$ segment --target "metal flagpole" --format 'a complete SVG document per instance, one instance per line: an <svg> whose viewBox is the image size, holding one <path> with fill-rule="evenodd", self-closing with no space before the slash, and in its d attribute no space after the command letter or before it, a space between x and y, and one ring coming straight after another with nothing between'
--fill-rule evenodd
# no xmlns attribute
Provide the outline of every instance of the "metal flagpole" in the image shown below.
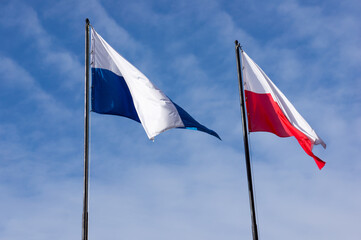
<svg viewBox="0 0 361 240"><path fill-rule="evenodd" d="M241 69L240 64L240 58L239 50L240 48L242 52L242 50L237 40L235 42L235 47L237 63L238 76L239 84L240 102L242 115L243 131L244 145L246 165L248 184L249 197L251 214L252 226L253 240L258 240L258 233L256 219L254 199L253 188L250 160L249 148L248 137L248 130L247 126L244 99L244 93L242 77Z"/></svg>
<svg viewBox="0 0 361 240"><path fill-rule="evenodd" d="M84 118L84 196L83 203L82 226L82 240L88 240L88 183L89 161L89 26L90 24L89 19L86 19L85 32L85 95Z"/></svg>

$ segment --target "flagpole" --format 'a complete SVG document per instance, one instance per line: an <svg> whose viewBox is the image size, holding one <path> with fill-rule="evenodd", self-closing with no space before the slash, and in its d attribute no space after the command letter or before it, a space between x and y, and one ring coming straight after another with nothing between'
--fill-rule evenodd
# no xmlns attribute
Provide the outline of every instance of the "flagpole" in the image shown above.
<svg viewBox="0 0 361 240"><path fill-rule="evenodd" d="M243 131L244 146L246 165L248 185L249 196L250 206L252 225L253 240L258 240L258 233L256 220L255 207L253 189L252 176L251 172L250 157L249 150L248 131L246 119L246 114L244 100L244 93L242 76L240 62L240 57L239 50L240 48L242 52L242 49L239 44L237 40L235 42L235 47L237 63L237 67L239 84L240 102L242 115Z"/></svg>
<svg viewBox="0 0 361 240"><path fill-rule="evenodd" d="M84 124L84 194L83 203L82 226L82 240L88 240L88 189L89 155L89 27L90 23L87 17L85 28L85 89Z"/></svg>

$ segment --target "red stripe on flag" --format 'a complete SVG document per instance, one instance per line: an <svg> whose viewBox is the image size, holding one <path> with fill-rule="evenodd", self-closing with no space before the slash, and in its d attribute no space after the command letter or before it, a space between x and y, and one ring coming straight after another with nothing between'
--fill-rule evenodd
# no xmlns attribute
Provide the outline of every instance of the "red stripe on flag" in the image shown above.
<svg viewBox="0 0 361 240"><path fill-rule="evenodd" d="M304 134L292 125L278 105L272 98L271 94L260 94L245 90L246 103L248 119L248 127L250 132L258 132L260 131L273 133L280 137L289 137L294 136L304 150L309 156L313 157L320 170L325 166L325 162L320 159L312 153L313 142Z"/></svg>

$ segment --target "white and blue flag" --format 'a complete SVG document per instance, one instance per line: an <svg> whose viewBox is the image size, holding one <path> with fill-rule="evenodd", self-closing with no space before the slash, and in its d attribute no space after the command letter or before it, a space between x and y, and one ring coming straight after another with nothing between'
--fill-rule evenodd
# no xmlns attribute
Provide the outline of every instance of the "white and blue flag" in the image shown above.
<svg viewBox="0 0 361 240"><path fill-rule="evenodd" d="M220 139L217 133L207 128L199 123L194 119L184 110L172 101L160 90L141 72L119 54L92 28L91 31L91 57L92 75L91 98L92 111L103 114L120 115L136 121L142 124L149 139L152 139L159 134L171 128L184 128L202 131L212 135Z"/></svg>

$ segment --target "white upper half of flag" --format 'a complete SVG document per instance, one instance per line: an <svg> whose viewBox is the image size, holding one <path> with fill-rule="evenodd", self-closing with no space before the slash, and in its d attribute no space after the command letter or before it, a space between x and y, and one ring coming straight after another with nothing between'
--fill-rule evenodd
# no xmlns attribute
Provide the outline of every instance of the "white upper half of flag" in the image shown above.
<svg viewBox="0 0 361 240"><path fill-rule="evenodd" d="M316 133L285 96L254 61L242 50L242 68L244 83L244 89L255 93L264 94L270 94L275 102L279 105L280 108L293 126L303 133L315 144L320 144L326 149L326 145L320 137Z"/></svg>
<svg viewBox="0 0 361 240"><path fill-rule="evenodd" d="M92 27L91 29L91 38L92 56L91 63L93 68L100 68L108 70L124 78L127 85L132 96L135 108L138 114L140 120L150 140L152 139L157 135L169 129L179 127L185 127L175 107L169 98L160 90L142 73L113 49Z"/></svg>

